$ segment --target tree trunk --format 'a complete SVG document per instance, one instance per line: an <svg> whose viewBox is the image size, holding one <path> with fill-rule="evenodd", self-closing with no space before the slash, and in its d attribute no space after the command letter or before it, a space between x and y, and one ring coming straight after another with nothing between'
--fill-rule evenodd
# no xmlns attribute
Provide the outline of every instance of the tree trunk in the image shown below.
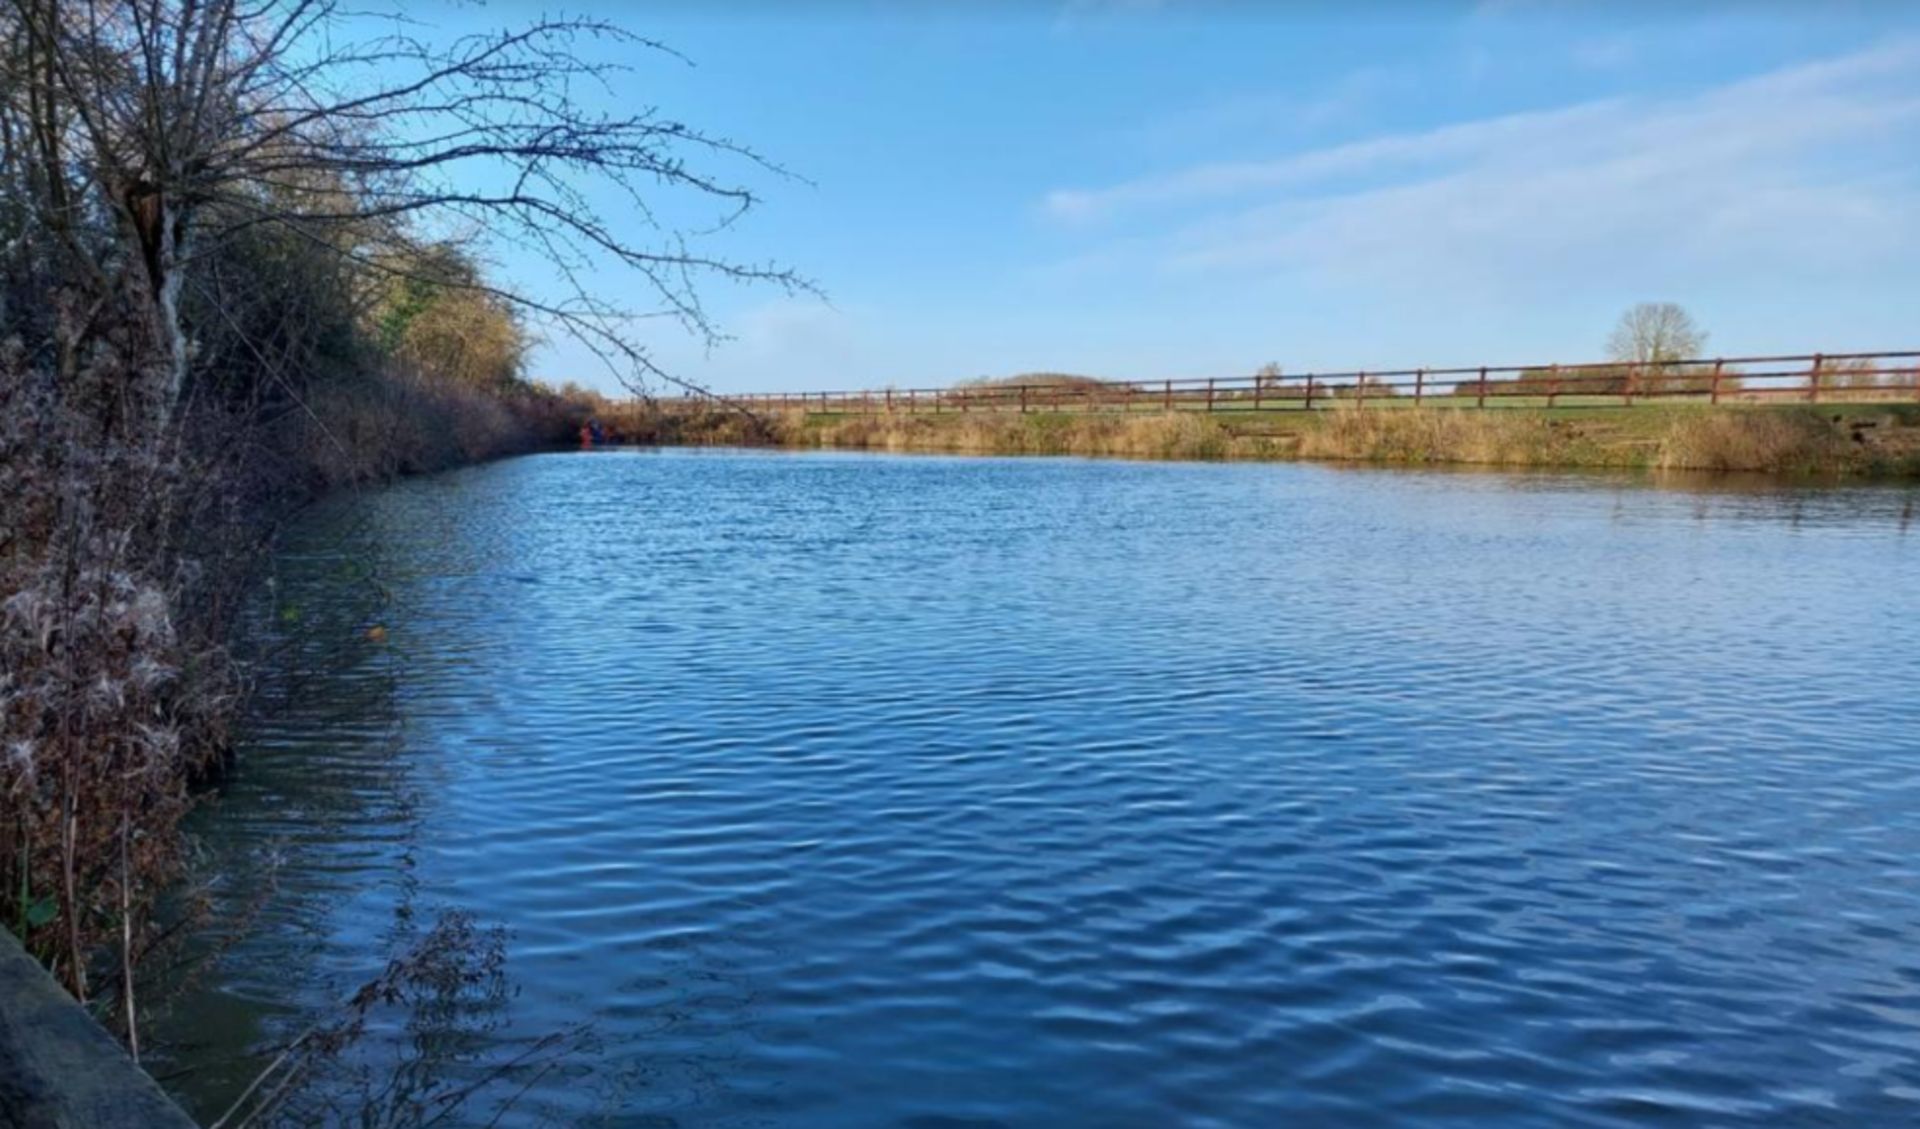
<svg viewBox="0 0 1920 1129"><path fill-rule="evenodd" d="M143 314L153 355L137 368L141 385L134 398L147 417L143 422L157 435L169 427L185 381L190 350L180 311L181 290L185 276L179 267L185 257L189 228L187 215L171 201L165 191L141 182L121 194L133 246L138 254L138 265L128 273L138 273L144 280Z"/></svg>

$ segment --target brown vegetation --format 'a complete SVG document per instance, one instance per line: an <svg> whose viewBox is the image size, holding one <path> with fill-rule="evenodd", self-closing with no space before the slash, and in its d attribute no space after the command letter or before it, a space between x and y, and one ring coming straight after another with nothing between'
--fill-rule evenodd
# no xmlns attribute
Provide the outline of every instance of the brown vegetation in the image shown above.
<svg viewBox="0 0 1920 1129"><path fill-rule="evenodd" d="M1867 430L1842 426L1842 422L1811 411L1745 411L1691 414L1676 419L1661 439L1655 462L1662 469L1691 469L1721 471L1810 472L1843 468L1870 469L1875 453L1868 445Z"/></svg>
<svg viewBox="0 0 1920 1129"><path fill-rule="evenodd" d="M1539 465L1572 464L1583 461L1576 447L1582 437L1579 430L1531 413L1486 412L1441 409L1331 412L1315 418L1313 426L1302 431L1297 453L1301 458L1416 463L1460 463L1490 465Z"/></svg>
<svg viewBox="0 0 1920 1129"><path fill-rule="evenodd" d="M977 454L1089 455L1201 459L1226 457L1230 452L1231 436L1203 417L1194 413L1118 414L975 413L970 415L846 416L816 419L794 411L768 420L771 441L781 445L831 447L899 451L936 451Z"/></svg>
<svg viewBox="0 0 1920 1129"><path fill-rule="evenodd" d="M407 356L383 348L341 308L337 357L315 357L269 381L220 355L235 343L209 332L192 396L163 428L135 429L119 391L136 382L146 339L137 325L99 333L67 381L37 365L17 335L0 351L0 465L9 487L0 507L0 731L8 816L0 825L0 921L49 962L77 996L91 992L91 955L111 940L123 956L108 976L123 992L150 939L148 906L182 861L175 824L187 808L190 782L218 766L228 717L241 691L223 646L246 581L277 520L320 490L397 474L431 470L557 442L571 431L578 408L517 379L480 383L456 374L468 359L443 357L436 341L413 342ZM516 345L490 362L513 369L519 358Z"/></svg>
<svg viewBox="0 0 1920 1129"><path fill-rule="evenodd" d="M1182 459L1310 459L1414 463L1767 471L1785 473L1920 474L1920 409L1825 411L1813 407L1683 406L1568 412L1525 410L1486 411L1396 406L1374 410L1348 404L1327 410L1260 413L1125 412L815 415L797 411L751 417L737 410L696 412L662 406L632 409L630 439L671 444L749 444L982 454L1090 455Z"/></svg>
<svg viewBox="0 0 1920 1129"><path fill-rule="evenodd" d="M648 113L622 118L579 109L572 89L607 79L613 68L581 60L573 45L592 39L655 48L601 21L557 18L432 46L406 29L373 41L329 0L0 0L0 481L0 891L0 920L80 998L112 999L136 1057L135 969L158 938L152 909L184 859L178 828L194 780L221 765L225 725L243 688L226 652L229 628L276 521L320 490L558 443L592 407L522 379L530 318L583 339L637 387L657 370L624 328L636 312L662 313L698 333L711 334L691 285L702 274L803 286L788 273L700 256L671 228L650 246L625 242L592 201L622 198L638 209L671 188L724 222L755 202L753 193L695 169L689 153L766 167L742 148ZM597 263L629 269L654 310L616 308L576 287L556 298L485 278L476 246L443 233L485 230L544 250L568 283Z"/></svg>

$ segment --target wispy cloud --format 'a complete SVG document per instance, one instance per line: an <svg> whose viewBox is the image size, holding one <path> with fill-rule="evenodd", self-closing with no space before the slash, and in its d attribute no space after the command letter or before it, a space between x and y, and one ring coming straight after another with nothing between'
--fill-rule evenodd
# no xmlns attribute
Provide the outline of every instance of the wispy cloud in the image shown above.
<svg viewBox="0 0 1920 1129"><path fill-rule="evenodd" d="M1251 136L1298 137L1357 120L1369 106L1411 82L1403 70L1380 66L1359 68L1307 94L1266 91L1243 92L1161 112L1130 133L1130 139L1151 150L1185 148Z"/></svg>
<svg viewBox="0 0 1920 1129"><path fill-rule="evenodd" d="M1362 140L1266 160L1210 163L1106 187L1056 190L1043 200L1047 214L1108 236L1092 256L1124 255L1172 270L1297 270L1328 278L1471 278L1493 285L1523 286L1583 269L1669 273L1764 264L1830 265L1906 253L1920 243L1920 189L1909 157L1920 143L1920 40L1901 40L1845 56L1800 65L1682 97L1610 99Z"/></svg>
<svg viewBox="0 0 1920 1129"><path fill-rule="evenodd" d="M1319 149L1275 160L1221 162L1196 166L1163 176L1150 177L1096 190L1062 189L1047 194L1045 209L1058 218L1075 221L1098 219L1154 205L1180 204L1242 195L1261 190L1305 187L1344 176L1412 171L1443 161L1493 157L1509 151L1519 153L1529 139L1567 133L1617 111L1617 103L1602 102L1542 113L1519 114L1444 127L1420 133L1393 135Z"/></svg>

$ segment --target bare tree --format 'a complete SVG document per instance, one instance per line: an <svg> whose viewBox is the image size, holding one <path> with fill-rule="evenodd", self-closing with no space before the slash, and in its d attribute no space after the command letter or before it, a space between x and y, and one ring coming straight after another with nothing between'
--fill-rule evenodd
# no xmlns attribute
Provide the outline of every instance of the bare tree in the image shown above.
<svg viewBox="0 0 1920 1129"><path fill-rule="evenodd" d="M100 946L116 941L122 956L117 995L136 1054L133 981L160 888L183 867L187 779L213 769L237 687L221 646L274 485L316 465L258 438L298 409L350 459L303 393L342 386L368 361L499 389L492 406L531 390L514 380L526 332L568 332L588 344L631 389L675 380L652 361L641 330L663 322L715 340L695 284L722 280L807 288L792 272L703 253L699 239L754 207L760 177L786 175L748 149L611 94L607 113L582 100L641 58L680 64L668 49L600 20L557 17L441 42L397 16L387 30L329 0L0 0L0 482L0 785L13 807L0 829L0 917L84 1000ZM550 277L501 280L480 269L489 247L525 248ZM261 403L270 383L296 405Z"/></svg>
<svg viewBox="0 0 1920 1129"><path fill-rule="evenodd" d="M1658 366L1698 358L1704 350L1707 336L1682 307L1673 303L1638 303L1623 315L1610 336L1607 347L1610 359L1635 364Z"/></svg>
<svg viewBox="0 0 1920 1129"><path fill-rule="evenodd" d="M577 92L609 81L622 66L591 55L611 50L676 59L665 47L601 20L557 16L436 45L397 19L390 34L355 41L333 0L0 0L0 29L9 49L0 58L6 167L35 205L29 221L53 237L61 282L77 290L81 317L63 327L63 368L72 372L91 323L117 302L147 331L150 356L134 398L139 410L164 427L187 380L193 343L180 306L196 257L247 227L272 224L345 258L370 275L410 277L422 269L417 257L393 253L379 239L408 222L475 231L537 253L553 268L558 290L471 277L433 277L432 284L478 289L588 343L631 387L671 379L635 334L636 319L665 317L710 340L717 336L694 286L703 277L807 287L789 270L708 256L693 249L683 232L724 227L757 202L750 186L695 169L694 156L780 173L755 153L646 108L611 116L584 108ZM595 293L587 273L607 264L632 271L647 302L629 309ZM689 202L714 206L685 226L661 220L667 196L680 197L665 214L686 215Z"/></svg>

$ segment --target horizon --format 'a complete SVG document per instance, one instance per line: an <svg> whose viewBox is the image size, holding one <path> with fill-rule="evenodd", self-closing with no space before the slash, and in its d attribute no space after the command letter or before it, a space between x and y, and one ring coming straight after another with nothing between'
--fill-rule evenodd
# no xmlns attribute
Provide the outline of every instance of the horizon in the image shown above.
<svg viewBox="0 0 1920 1129"><path fill-rule="evenodd" d="M1867 3L1814 12L1705 6L1681 12L1508 2L1398 7L1351 17L1321 5L1272 13L1238 5L1094 3L919 8L877 3L716 12L678 5L637 17L606 4L588 7L685 55L640 57L613 101L639 100L701 129L746 144L793 176L724 167L762 196L761 206L698 244L744 260L788 265L820 286L825 298L709 282L701 297L727 340L714 349L665 323L645 340L664 369L719 393L927 385L1045 370L1127 380L1238 374L1275 362L1288 372L1599 360L1613 320L1637 301L1675 301L1697 316L1716 354L1860 352L1909 348L1920 237L1920 185L1906 156L1920 143L1920 14ZM617 392L617 381L576 342L550 338L535 351L529 375ZM525 14L512 7L471 9L449 27L479 31ZM530 254L497 247L497 266L519 280L540 270ZM618 272L598 271L590 285L618 290Z"/></svg>

